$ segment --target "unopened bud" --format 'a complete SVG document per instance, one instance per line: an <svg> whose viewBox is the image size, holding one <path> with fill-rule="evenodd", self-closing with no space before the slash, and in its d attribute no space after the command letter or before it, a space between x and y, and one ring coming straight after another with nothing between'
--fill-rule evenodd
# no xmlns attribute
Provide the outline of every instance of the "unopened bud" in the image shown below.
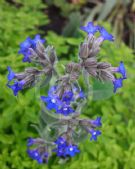
<svg viewBox="0 0 135 169"><path fill-rule="evenodd" d="M79 54L80 58L84 59L88 57L89 53L88 43L84 43L80 45L80 50Z"/></svg>

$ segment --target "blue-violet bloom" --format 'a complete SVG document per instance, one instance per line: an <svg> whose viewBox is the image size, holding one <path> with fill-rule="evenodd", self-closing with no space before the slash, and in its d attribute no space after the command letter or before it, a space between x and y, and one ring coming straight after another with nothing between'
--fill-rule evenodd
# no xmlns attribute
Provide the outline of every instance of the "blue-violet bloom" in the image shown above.
<svg viewBox="0 0 135 169"><path fill-rule="evenodd" d="M101 135L101 131L92 129L89 131L91 135L90 141L91 139L91 141L94 140L96 141L98 136Z"/></svg>
<svg viewBox="0 0 135 169"><path fill-rule="evenodd" d="M79 150L77 145L69 145L66 147L66 152L64 153L68 156L72 157L76 155L76 153L79 153L81 151Z"/></svg>
<svg viewBox="0 0 135 169"><path fill-rule="evenodd" d="M92 35L90 34L94 35L98 30L98 26L94 26L93 23L94 22L87 22L89 23L85 26L81 26L80 29L88 33L88 35Z"/></svg>
<svg viewBox="0 0 135 169"><path fill-rule="evenodd" d="M32 48L34 51L36 48L36 46L39 40L42 44L43 43L46 41L42 39L40 39L40 35L36 35L34 39L33 40L29 37L27 37L25 41L20 44L20 49L18 53L21 54L23 54L24 55L23 62L31 62L31 61L30 57L31 53L29 49Z"/></svg>
<svg viewBox="0 0 135 169"><path fill-rule="evenodd" d="M60 99L56 96L51 97L49 96L41 96L41 100L46 103L46 107L50 110L55 109L53 110L58 110L58 109L61 105L61 103Z"/></svg>
<svg viewBox="0 0 135 169"><path fill-rule="evenodd" d="M123 79L126 79L127 78L126 74L126 70L123 62L121 61L119 66L117 70L117 72L121 73L123 77Z"/></svg>
<svg viewBox="0 0 135 169"><path fill-rule="evenodd" d="M118 78L120 79L116 79L113 81L114 89L114 93L116 93L117 89L122 87L123 85L123 78Z"/></svg>
<svg viewBox="0 0 135 169"><path fill-rule="evenodd" d="M90 123L96 127L98 127L102 126L101 119L101 117L97 117L95 120L91 120Z"/></svg>
<svg viewBox="0 0 135 169"><path fill-rule="evenodd" d="M14 79L15 75L15 74L12 70L10 66L7 67L8 71L8 76L7 74L8 81L12 81Z"/></svg>
<svg viewBox="0 0 135 169"><path fill-rule="evenodd" d="M114 38L111 34L110 35L104 27L100 27L99 25L99 31L101 35L101 36L103 39L104 40L114 41Z"/></svg>
<svg viewBox="0 0 135 169"><path fill-rule="evenodd" d="M74 110L72 109L73 108L67 105L63 105L61 108L56 111L56 113L63 114L64 116L68 116L70 114L74 112Z"/></svg>
<svg viewBox="0 0 135 169"><path fill-rule="evenodd" d="M15 96L17 96L18 92L23 89L23 87L25 83L25 82L26 81L22 80L18 82L17 81L13 83L15 84L11 85L7 84L8 87L12 89Z"/></svg>

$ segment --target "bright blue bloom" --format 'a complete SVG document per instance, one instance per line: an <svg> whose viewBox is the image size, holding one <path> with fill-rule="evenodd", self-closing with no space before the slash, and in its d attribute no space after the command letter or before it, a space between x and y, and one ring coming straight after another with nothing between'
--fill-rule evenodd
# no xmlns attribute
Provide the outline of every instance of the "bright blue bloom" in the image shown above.
<svg viewBox="0 0 135 169"><path fill-rule="evenodd" d="M35 143L35 139L31 138L28 138L27 143L27 145L28 147L33 145Z"/></svg>
<svg viewBox="0 0 135 169"><path fill-rule="evenodd" d="M34 160L35 160L40 164L42 164L44 161L44 159L47 163L49 155L48 152L39 152L39 150L38 149L34 149L32 150L28 149L27 152L30 157Z"/></svg>
<svg viewBox="0 0 135 169"><path fill-rule="evenodd" d="M58 147L65 147L67 145L66 140L65 138L61 137L59 137L55 142L56 145L57 143Z"/></svg>
<svg viewBox="0 0 135 169"><path fill-rule="evenodd" d="M100 27L99 25L99 31L101 35L101 36L103 39L104 40L114 41L114 38L111 34L110 35L104 27Z"/></svg>
<svg viewBox="0 0 135 169"><path fill-rule="evenodd" d="M27 152L30 157L34 160L36 160L39 164L43 163L43 159L40 154L38 150L38 149L31 150L29 149L28 148Z"/></svg>
<svg viewBox="0 0 135 169"><path fill-rule="evenodd" d="M68 116L70 114L74 112L74 111L71 107L67 105L63 105L61 108L56 111L56 113L59 113L65 115L63 116Z"/></svg>
<svg viewBox="0 0 135 169"><path fill-rule="evenodd" d="M47 96L41 96L41 100L46 103L46 107L50 110L54 109L57 110L59 110L57 109L61 106L61 102L60 99L56 96L51 96L53 97Z"/></svg>
<svg viewBox="0 0 135 169"><path fill-rule="evenodd" d="M8 77L8 81L12 81L14 79L15 75L15 74L12 70L10 66L7 67L9 73L8 74L7 79Z"/></svg>
<svg viewBox="0 0 135 169"><path fill-rule="evenodd" d="M33 40L31 42L31 46L34 50L35 49L38 42L38 41L43 44L45 41L43 38L42 40L39 34L37 34Z"/></svg>
<svg viewBox="0 0 135 169"><path fill-rule="evenodd" d="M115 81L113 81L114 89L114 93L116 93L117 89L122 87L123 86L122 81L123 83L123 78L118 78L120 79L115 79Z"/></svg>
<svg viewBox="0 0 135 169"><path fill-rule="evenodd" d="M123 78L124 79L128 78L126 76L126 70L124 66L124 64L121 60L119 67L118 68L118 72L122 74Z"/></svg>
<svg viewBox="0 0 135 169"><path fill-rule="evenodd" d="M73 144L68 145L67 141L64 139L66 138L60 137L55 141L55 144L57 144L57 148L52 151L56 152L57 156L60 157L64 157L68 156L72 157L76 155L75 154L80 152L80 151L76 145L71 145Z"/></svg>
<svg viewBox="0 0 135 169"><path fill-rule="evenodd" d="M66 104L70 104L70 102L74 100L73 97L73 93L70 91L68 91L64 93L62 97L62 102L65 102Z"/></svg>
<svg viewBox="0 0 135 169"><path fill-rule="evenodd" d="M18 53L21 54L23 54L24 55L23 62L31 62L31 61L30 57L31 53L29 49L32 48L34 51L36 48L36 44L37 46L38 41L42 43L46 42L44 41L46 40L40 39L40 35L36 35L34 39L33 40L29 37L27 37L25 41L20 44L20 49Z"/></svg>
<svg viewBox="0 0 135 169"><path fill-rule="evenodd" d="M94 140L96 141L98 136L101 135L101 131L92 129L89 131L91 135L90 141L91 139L91 141Z"/></svg>
<svg viewBox="0 0 135 169"><path fill-rule="evenodd" d="M76 155L76 153L79 153L81 151L79 150L77 145L68 145L66 148L65 154L68 156L72 157Z"/></svg>
<svg viewBox="0 0 135 169"><path fill-rule="evenodd" d="M54 151L58 157L66 157L65 150L65 148L63 147L58 147L55 149L53 149L53 153Z"/></svg>
<svg viewBox="0 0 135 169"><path fill-rule="evenodd" d="M98 30L98 26L94 26L93 23L94 22L87 22L89 23L85 26L81 26L80 29L86 32L90 35L90 34L94 35Z"/></svg>
<svg viewBox="0 0 135 169"><path fill-rule="evenodd" d="M57 148L52 151L56 152L57 156L60 157L65 157L66 156L65 151L66 146L67 148L67 143L65 139L66 138L60 137L54 142L57 146Z"/></svg>
<svg viewBox="0 0 135 169"><path fill-rule="evenodd" d="M17 96L18 92L23 89L23 87L25 83L25 81L23 79L22 81L16 82L15 81L13 85L11 85L7 84L8 87L12 89L15 96Z"/></svg>
<svg viewBox="0 0 135 169"><path fill-rule="evenodd" d="M97 117L95 120L91 120L91 124L95 126L95 127L99 127L102 126L101 119L101 117Z"/></svg>
<svg viewBox="0 0 135 169"><path fill-rule="evenodd" d="M25 62L29 62L30 63L31 62L30 55L31 57L31 53L28 49L27 53L24 53L24 56L22 61Z"/></svg>

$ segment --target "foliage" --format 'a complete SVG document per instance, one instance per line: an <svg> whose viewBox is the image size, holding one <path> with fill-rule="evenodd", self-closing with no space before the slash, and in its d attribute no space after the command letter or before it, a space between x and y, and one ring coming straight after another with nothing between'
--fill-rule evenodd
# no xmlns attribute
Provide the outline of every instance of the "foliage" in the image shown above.
<svg viewBox="0 0 135 169"><path fill-rule="evenodd" d="M30 136L36 136L36 131L29 125L37 122L37 116L39 109L39 105L37 103L38 96L36 96L36 91L32 89L19 95L18 98L13 97L12 92L6 88L6 74L5 76L6 67L10 64L16 71L20 66L22 70L24 63L21 63L22 56L17 57L17 62L15 62L18 49L18 44L25 39L28 35L30 36L37 32L35 25L36 26L48 23L48 19L42 15L39 9L41 8L41 3L37 0L32 0L33 4L29 4L29 1L22 1L25 5L18 10L14 7L1 0L0 13L1 20L0 29L0 64L1 62L0 70L1 74L0 79L1 88L0 93L0 162L0 168L5 169L30 169L63 169L61 168L70 169L122 169L134 169L135 163L134 155L135 157L135 116L134 112L135 108L134 99L135 101L134 85L135 81L134 77L135 71L133 62L134 58L132 51L122 43L121 45L105 42L99 58L103 56L117 66L116 62L123 60L126 66L128 74L128 78L125 82L121 92L115 96L108 100L96 101L91 102L84 108L85 116L94 117L101 113L103 117L102 135L97 142L90 142L89 139L80 145L82 152L70 161L65 164L57 164L58 159L54 157L50 160L48 165L39 165L28 157L26 153L26 139ZM68 57L73 58L76 53L77 46L81 40L77 38L65 38L61 36L60 38L55 34L51 32L47 37L48 43L54 43L58 50L59 56L63 58L63 62ZM65 45L64 49L60 47ZM36 3L38 5L32 5ZM108 29L109 27L105 24ZM26 16L26 11L28 12ZM19 16L17 17L17 12ZM15 23L10 20L15 21ZM56 38L58 42L56 43ZM67 54L65 58L66 51Z"/></svg>

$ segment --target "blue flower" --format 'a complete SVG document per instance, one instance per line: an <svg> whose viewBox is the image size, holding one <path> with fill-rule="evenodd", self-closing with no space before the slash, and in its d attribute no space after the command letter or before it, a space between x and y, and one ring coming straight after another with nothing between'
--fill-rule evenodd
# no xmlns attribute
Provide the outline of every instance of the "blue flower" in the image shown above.
<svg viewBox="0 0 135 169"><path fill-rule="evenodd" d="M96 141L98 136L101 135L101 131L92 129L89 131L91 135L90 141L91 139L91 141L94 140Z"/></svg>
<svg viewBox="0 0 135 169"><path fill-rule="evenodd" d="M26 52L28 53L24 53L24 56L22 61L25 62L29 62L30 63L31 62L30 55L31 57L31 52L29 51Z"/></svg>
<svg viewBox="0 0 135 169"><path fill-rule="evenodd" d="M89 23L85 26L81 26L80 29L86 32L90 35L90 34L94 35L98 30L98 26L94 26L93 23L94 22L87 22Z"/></svg>
<svg viewBox="0 0 135 169"><path fill-rule="evenodd" d="M18 92L23 89L23 87L25 83L25 82L26 81L22 80L18 82L14 82L14 84L12 85L7 84L8 87L12 89L15 96L17 96Z"/></svg>
<svg viewBox="0 0 135 169"><path fill-rule="evenodd" d="M127 78L126 74L126 70L124 66L124 64L121 60L119 67L118 68L118 72L122 74L124 80L125 79Z"/></svg>
<svg viewBox="0 0 135 169"><path fill-rule="evenodd" d="M65 150L65 148L63 147L58 147L55 149L53 149L53 153L54 151L58 157L66 157Z"/></svg>
<svg viewBox="0 0 135 169"><path fill-rule="evenodd" d="M56 111L56 113L59 113L65 115L63 116L68 116L70 114L74 112L74 110L72 109L73 108L67 105L63 105L61 108Z"/></svg>
<svg viewBox="0 0 135 169"><path fill-rule="evenodd" d="M35 139L31 138L28 138L27 143L27 145L28 147L33 145L35 143Z"/></svg>
<svg viewBox="0 0 135 169"><path fill-rule="evenodd" d="M79 150L77 145L68 145L66 148L65 153L66 155L72 157L76 155L76 153L79 153L81 151Z"/></svg>
<svg viewBox="0 0 135 169"><path fill-rule="evenodd" d="M104 27L100 27L99 25L99 31L101 35L101 36L103 39L104 40L114 41L114 38L111 34L110 35Z"/></svg>
<svg viewBox="0 0 135 169"><path fill-rule="evenodd" d="M101 117L98 117L94 120L92 120L90 121L92 125L94 125L96 127L100 127L102 125L101 121Z"/></svg>
<svg viewBox="0 0 135 169"><path fill-rule="evenodd" d="M58 110L59 106L60 108L61 103L60 99L56 96L51 96L53 97L47 96L41 96L41 100L47 104L46 106L49 110L53 110L52 109Z"/></svg>
<svg viewBox="0 0 135 169"><path fill-rule="evenodd" d="M10 66L7 67L8 71L8 77L7 75L8 81L12 81L14 79L15 75L15 74L12 70Z"/></svg>
<svg viewBox="0 0 135 169"><path fill-rule="evenodd" d="M120 79L116 79L113 81L114 89L114 93L116 93L117 89L122 87L123 86L122 82L123 84L123 78L118 78Z"/></svg>
<svg viewBox="0 0 135 169"><path fill-rule="evenodd" d="M38 150L39 149L34 149L32 150L28 149L27 152L30 157L34 160L36 160L39 164L43 163L43 159L40 154Z"/></svg>
<svg viewBox="0 0 135 169"><path fill-rule="evenodd" d="M20 50L17 52L20 54L26 54L28 50L31 46L32 39L29 37L27 37L25 41L21 43L20 44Z"/></svg>
<svg viewBox="0 0 135 169"><path fill-rule="evenodd" d="M37 34L33 40L31 42L31 46L34 50L35 49L38 42L42 43L42 44L46 41L43 39L41 39L39 34Z"/></svg>
<svg viewBox="0 0 135 169"><path fill-rule="evenodd" d="M70 104L70 102L74 100L73 97L73 93L71 91L67 91L63 94L62 98L62 102L65 102L66 104Z"/></svg>
<svg viewBox="0 0 135 169"><path fill-rule="evenodd" d="M20 49L18 53L21 54L23 54L24 55L23 62L31 62L31 61L30 57L31 53L29 49L32 48L34 51L36 48L36 44L37 46L38 41L42 43L46 42L44 41L46 40L40 39L40 35L36 35L34 39L33 40L29 37L27 37L25 41L20 44Z"/></svg>
<svg viewBox="0 0 135 169"><path fill-rule="evenodd" d="M75 145L70 144L69 146L65 138L61 137L59 137L55 142L56 145L57 143L57 148L52 151L56 152L58 157L64 157L68 156L72 157L76 155L75 154L80 152L80 151L76 145Z"/></svg>
<svg viewBox="0 0 135 169"><path fill-rule="evenodd" d="M66 140L65 138L61 137L59 137L55 142L56 145L57 143L58 147L65 147L67 145Z"/></svg>

